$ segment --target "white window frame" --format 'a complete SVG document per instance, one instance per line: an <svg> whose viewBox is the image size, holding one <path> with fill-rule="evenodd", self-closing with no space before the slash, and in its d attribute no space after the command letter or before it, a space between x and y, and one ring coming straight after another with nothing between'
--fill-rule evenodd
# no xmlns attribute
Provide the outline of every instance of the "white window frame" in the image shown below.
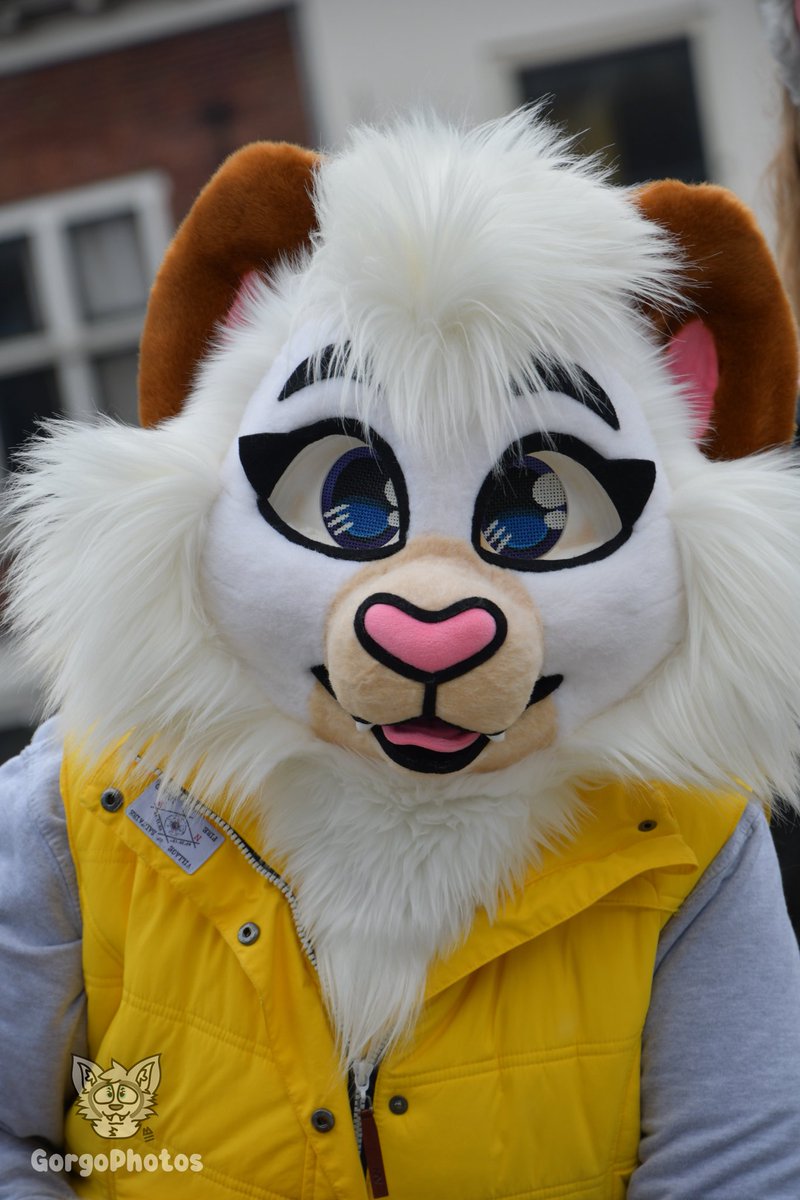
<svg viewBox="0 0 800 1200"><path fill-rule="evenodd" d="M172 225L169 213L170 183L164 172L147 171L66 191L49 194L0 208L0 240L28 239L33 286L43 325L43 331L0 339L0 377L51 366L55 373L64 414L70 417L92 416L97 410L93 399L97 386L91 363L93 356L138 346L143 313L104 318L94 324L82 315L66 229L73 224L132 212L136 219L147 283L153 279L172 235ZM0 635L0 726L7 728L34 723L39 705L37 682L8 637Z"/></svg>
<svg viewBox="0 0 800 1200"><path fill-rule="evenodd" d="M43 325L42 331L0 339L0 377L53 366L65 416L78 417L90 415L98 410L93 398L97 387L91 365L92 357L137 346L141 331L142 313L111 316L93 323L82 315L66 230L69 226L130 212L135 216L143 259L144 272L149 283L155 275L171 236L168 178L161 172L149 171L40 197L0 208L0 241L21 238L28 239L33 286Z"/></svg>

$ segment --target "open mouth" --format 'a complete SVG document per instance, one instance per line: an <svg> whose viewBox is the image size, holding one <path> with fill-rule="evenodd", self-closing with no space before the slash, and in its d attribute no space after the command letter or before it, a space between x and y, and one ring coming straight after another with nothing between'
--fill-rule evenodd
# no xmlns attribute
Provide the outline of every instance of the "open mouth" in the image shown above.
<svg viewBox="0 0 800 1200"><path fill-rule="evenodd" d="M387 757L400 766L412 771L443 774L461 770L472 763L491 741L502 740L505 735L502 731L497 734L489 735L461 727L434 716L418 716L397 723L380 725L372 725L358 718L353 718L360 729L369 730ZM563 681L563 675L540 676L533 689L527 707L535 705L555 691ZM312 673L333 699L338 701L326 667L319 665L311 668Z"/></svg>
<svg viewBox="0 0 800 1200"><path fill-rule="evenodd" d="M459 770L473 762L489 742L489 736L457 726L436 717L417 717L396 724L376 725L370 730L382 749L392 761L407 769L429 773L447 773Z"/></svg>
<svg viewBox="0 0 800 1200"><path fill-rule="evenodd" d="M467 730L436 717L430 718L419 717L394 724L385 725L381 727L387 740L395 746L405 746L410 745L439 752L451 753L471 746L481 735L474 731Z"/></svg>

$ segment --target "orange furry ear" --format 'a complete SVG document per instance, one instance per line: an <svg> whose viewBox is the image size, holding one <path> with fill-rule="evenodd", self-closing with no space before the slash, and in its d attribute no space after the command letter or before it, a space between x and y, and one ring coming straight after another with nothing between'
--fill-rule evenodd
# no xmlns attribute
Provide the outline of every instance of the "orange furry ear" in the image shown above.
<svg viewBox="0 0 800 1200"><path fill-rule="evenodd" d="M682 247L688 264L685 293L691 309L677 317L653 313L655 325L668 344L673 373L689 384L697 434L707 455L714 458L736 458L792 439L798 386L797 333L790 307L768 248L749 211L730 191L710 184L692 186L670 180L648 184L636 194L636 201L645 216L665 227Z"/></svg>
<svg viewBox="0 0 800 1200"><path fill-rule="evenodd" d="M190 389L197 364L206 351L215 328L233 306L242 283L251 272L267 270L281 258L299 249L308 239L315 221L311 192L317 155L290 144L265 142L248 145L227 159L201 193L177 232L153 285L141 343L139 375L139 408L141 425L149 426L179 413Z"/></svg>

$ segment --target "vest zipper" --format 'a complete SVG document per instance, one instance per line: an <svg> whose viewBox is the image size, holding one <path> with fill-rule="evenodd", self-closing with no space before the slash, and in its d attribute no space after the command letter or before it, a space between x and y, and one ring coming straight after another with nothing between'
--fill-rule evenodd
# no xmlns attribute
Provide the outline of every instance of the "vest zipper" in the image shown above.
<svg viewBox="0 0 800 1200"><path fill-rule="evenodd" d="M317 960L312 941L300 918L298 901L288 882L276 871L268 865L228 822L203 802L198 800L184 787L179 787L181 798L188 798L189 807L200 813L203 817L219 827L236 847L254 870L274 886L283 896L289 905L294 925L304 953L313 967L317 970ZM152 773L157 777L161 777L163 773L158 768ZM136 761L140 761L141 756L137 756Z"/></svg>
<svg viewBox="0 0 800 1200"><path fill-rule="evenodd" d="M284 897L289 905L294 925L303 950L312 966L317 970L317 959L311 939L300 918L298 901L288 882L276 871L270 867L232 826L206 805L190 796L192 806L206 818L220 827L248 862L259 874L270 882ZM181 789L184 795L190 795L185 790Z"/></svg>
<svg viewBox="0 0 800 1200"><path fill-rule="evenodd" d="M352 1116L359 1155L370 1179L374 1200L389 1196L378 1132L373 1110L373 1097L380 1054L375 1061L358 1060L351 1071L354 1093ZM317 960L312 941L301 920L297 898L286 880L265 862L229 823L208 806L194 797L185 788L180 787L180 795L188 799L192 808L221 829L236 847L253 869L275 887L283 896L289 905L294 925L303 950L312 966L317 970ZM159 777L163 774L157 769L154 774Z"/></svg>
<svg viewBox="0 0 800 1200"><path fill-rule="evenodd" d="M353 1081L353 1120L359 1154L370 1180L373 1198L378 1199L389 1195L378 1130L374 1115L373 1101L378 1065L369 1060L359 1060L354 1063L351 1073Z"/></svg>
<svg viewBox="0 0 800 1200"><path fill-rule="evenodd" d="M380 1054L373 1060L357 1060L352 1070L354 1093L352 1114L358 1152L369 1176L374 1200L380 1200L389 1195L379 1136L373 1109L373 1099ZM301 923L297 899L288 883L257 854L232 826L201 802L192 799L192 803L207 819L216 823L230 838L251 865L277 888L289 903L297 933L308 959L316 971L317 961L311 940Z"/></svg>

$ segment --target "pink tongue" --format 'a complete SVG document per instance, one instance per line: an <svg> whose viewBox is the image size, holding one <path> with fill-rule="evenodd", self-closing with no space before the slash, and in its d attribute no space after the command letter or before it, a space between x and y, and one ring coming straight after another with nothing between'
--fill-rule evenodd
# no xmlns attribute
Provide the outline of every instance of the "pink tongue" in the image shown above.
<svg viewBox="0 0 800 1200"><path fill-rule="evenodd" d="M436 718L409 721L394 725L385 725L381 727L387 740L396 745L415 745L421 748L448 753L463 749L473 744L481 735L476 732L461 729Z"/></svg>

